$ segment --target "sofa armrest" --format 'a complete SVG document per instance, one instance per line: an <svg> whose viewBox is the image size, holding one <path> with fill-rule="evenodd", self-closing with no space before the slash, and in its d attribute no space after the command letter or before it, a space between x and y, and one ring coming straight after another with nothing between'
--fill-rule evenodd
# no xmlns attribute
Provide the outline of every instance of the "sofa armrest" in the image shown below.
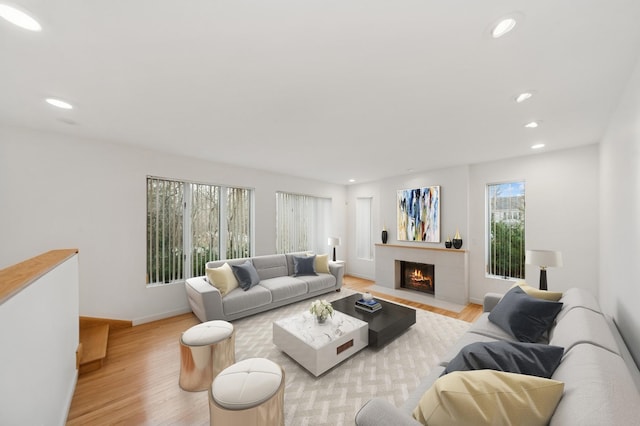
<svg viewBox="0 0 640 426"><path fill-rule="evenodd" d="M202 322L225 319L223 311L221 292L215 287L207 282L204 276L187 279L185 283L187 298L193 312L198 318Z"/></svg>
<svg viewBox="0 0 640 426"><path fill-rule="evenodd" d="M386 400L379 398L370 399L356 414L355 421L356 426L386 426L390 425L399 426L420 426L420 423L396 407Z"/></svg>
<svg viewBox="0 0 640 426"><path fill-rule="evenodd" d="M341 263L329 262L329 269L332 275L334 275L336 279L336 290L342 289L341 288L343 284L344 268L344 263Z"/></svg>
<svg viewBox="0 0 640 426"><path fill-rule="evenodd" d="M486 293L484 297L483 304L483 312L489 312L496 306L503 296L502 294L496 293Z"/></svg>

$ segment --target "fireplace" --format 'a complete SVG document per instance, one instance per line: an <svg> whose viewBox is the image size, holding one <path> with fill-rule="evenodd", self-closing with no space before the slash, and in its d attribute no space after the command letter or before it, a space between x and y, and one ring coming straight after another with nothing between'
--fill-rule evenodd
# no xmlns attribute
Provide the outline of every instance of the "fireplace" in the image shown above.
<svg viewBox="0 0 640 426"><path fill-rule="evenodd" d="M405 261L400 261L400 287L423 292L430 294L435 294L435 288L434 265L422 263Z"/></svg>

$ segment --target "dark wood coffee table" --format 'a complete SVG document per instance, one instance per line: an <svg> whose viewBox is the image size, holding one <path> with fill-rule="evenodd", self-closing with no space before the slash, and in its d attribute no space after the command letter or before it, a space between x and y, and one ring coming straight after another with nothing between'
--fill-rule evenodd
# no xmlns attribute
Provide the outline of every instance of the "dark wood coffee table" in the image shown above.
<svg viewBox="0 0 640 426"><path fill-rule="evenodd" d="M348 315L359 319L368 323L369 347L379 348L383 346L400 335L416 322L416 313L415 309L400 305L376 298L375 299L382 305L382 309L375 312L368 312L355 308L355 301L362 298L362 294L356 293L356 294L331 302L334 309Z"/></svg>

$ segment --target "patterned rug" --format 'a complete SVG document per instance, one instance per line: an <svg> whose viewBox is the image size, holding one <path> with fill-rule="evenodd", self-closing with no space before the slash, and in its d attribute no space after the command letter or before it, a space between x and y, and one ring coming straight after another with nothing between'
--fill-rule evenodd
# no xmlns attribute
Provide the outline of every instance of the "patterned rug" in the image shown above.
<svg viewBox="0 0 640 426"><path fill-rule="evenodd" d="M315 377L276 347L272 341L272 322L306 310L312 299L233 322L236 332L236 361L254 357L265 357L284 367L286 379L285 396L285 424L293 426L306 425L352 425L357 411L370 398L381 397L400 407L411 392L447 350L469 327L469 323L418 309L415 324L406 332L379 350L366 348L319 377ZM322 297L330 301L350 295L354 292L345 288L341 293L331 293Z"/></svg>

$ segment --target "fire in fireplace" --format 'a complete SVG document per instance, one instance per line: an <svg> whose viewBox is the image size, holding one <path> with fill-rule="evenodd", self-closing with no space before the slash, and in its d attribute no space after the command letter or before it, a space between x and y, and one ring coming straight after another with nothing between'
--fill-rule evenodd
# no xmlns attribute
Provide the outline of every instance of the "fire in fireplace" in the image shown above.
<svg viewBox="0 0 640 426"><path fill-rule="evenodd" d="M433 295L435 292L434 265L430 264L402 261L401 264L401 278L400 287L428 293Z"/></svg>

